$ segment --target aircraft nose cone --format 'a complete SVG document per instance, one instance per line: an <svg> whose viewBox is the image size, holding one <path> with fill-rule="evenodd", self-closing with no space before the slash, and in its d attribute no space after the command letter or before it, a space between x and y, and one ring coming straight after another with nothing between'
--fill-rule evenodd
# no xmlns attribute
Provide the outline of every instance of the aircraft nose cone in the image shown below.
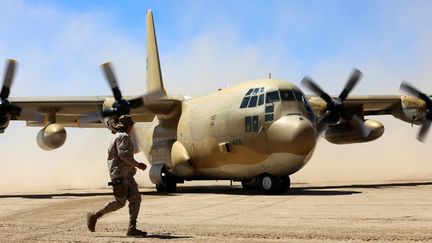
<svg viewBox="0 0 432 243"><path fill-rule="evenodd" d="M283 117L279 119L270 126L267 131L267 138L270 146L270 150L274 153L293 153L299 155L307 155L314 147L316 143L316 133L312 123L304 117L299 115L289 115Z"/></svg>

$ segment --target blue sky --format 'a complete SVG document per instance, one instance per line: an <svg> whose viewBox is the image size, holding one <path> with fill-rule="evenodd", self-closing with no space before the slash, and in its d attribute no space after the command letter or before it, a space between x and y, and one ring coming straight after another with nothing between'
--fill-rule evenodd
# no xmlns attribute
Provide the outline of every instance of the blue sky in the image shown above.
<svg viewBox="0 0 432 243"><path fill-rule="evenodd" d="M112 60L124 94L135 95L145 94L145 11L153 8L165 84L168 92L189 94L206 93L247 80L263 78L271 71L274 78L288 80L296 84L306 75L310 75L331 94L339 93L353 67L363 70L364 76L354 94L398 94L401 80L407 80L427 92L432 90L430 66L432 62L432 1L380 1L320 1L314 0L300 1L118 1L2 0L0 4L0 61L3 65L5 58L16 58L20 63L11 96L86 96L111 94L98 65ZM72 186L104 185L106 178L105 152L111 135L102 129L68 129L68 142L59 150L47 153L40 150L34 141L39 128L28 128L22 123L13 123L0 140L3 167L0 176L13 183L26 180L29 175L19 168L23 165L30 170L31 184L43 186L49 185ZM336 146L321 140L314 157L308 166L298 174L298 180L311 180L317 177L316 171L330 171L326 180L336 180L341 173L361 180L366 174L371 178L393 178L413 174L432 173L425 144L420 144L415 141L416 128L391 118L378 117L386 126L386 132L380 140L372 143L344 146ZM18 151L28 156L17 156ZM417 161L411 162L414 154Z"/></svg>
<svg viewBox="0 0 432 243"><path fill-rule="evenodd" d="M398 91L399 80L407 79L423 83L420 79L427 68L423 65L431 59L429 45L432 21L428 14L432 4L427 1L202 1L19 1L2 1L3 20L0 29L3 38L0 42L0 57L15 57L21 60L23 68L27 65L37 69L38 75L25 69L19 71L36 89L45 84L58 83L69 84L76 80L77 84L88 86L84 95L105 94L110 90L100 87L101 77L97 65L107 60L113 60L120 72L126 72L127 78L138 87L143 70L142 63L145 58L145 11L150 8L154 11L164 75L169 89L176 93L208 93L221 86L230 85L244 80L264 77L269 72L274 72L274 77L298 83L304 75L311 75L323 82L330 82L329 90L336 93L353 66L363 70L368 84L384 83L393 85L380 85L375 88L360 87L359 91L392 92ZM214 84L201 89L183 89L178 83L190 80L190 73L194 73L193 83L204 82ZM62 95L80 95L84 90L72 87ZM40 95L55 95L58 91L48 92L42 89ZM33 96L30 92L21 92L21 88L16 95ZM32 58L45 61L36 67ZM196 73L197 63L207 64ZM130 85L132 91L140 90ZM381 67L382 73L374 73ZM242 62L246 58L249 62Z"/></svg>

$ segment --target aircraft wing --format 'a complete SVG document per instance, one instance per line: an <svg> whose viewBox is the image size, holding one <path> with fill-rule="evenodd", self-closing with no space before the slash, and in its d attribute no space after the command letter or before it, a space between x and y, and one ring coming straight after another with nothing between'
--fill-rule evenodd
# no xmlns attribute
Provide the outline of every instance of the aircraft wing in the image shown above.
<svg viewBox="0 0 432 243"><path fill-rule="evenodd" d="M90 122L82 122L82 119L92 113L103 111L105 101L111 105L115 100L109 96L94 96L90 97L42 97L10 98L10 103L21 108L22 110L21 114L17 116L12 116L10 120L17 120L26 121L28 126L45 126L49 120L55 119L55 123L67 127L89 127L93 128L104 127L100 118ZM136 122L151 122L157 114L165 114L175 107L182 103L181 101L173 98L165 98L158 100L153 100L142 105L137 108L132 108L130 113ZM135 97L123 97L128 101Z"/></svg>
<svg viewBox="0 0 432 243"><path fill-rule="evenodd" d="M362 116L375 115L392 115L398 118L400 114L407 110L415 109L419 111L423 111L425 105L424 101L412 96L397 95L368 95L366 96L351 96L347 98L344 102L344 108L352 113ZM311 104L317 114L322 115L326 112L327 104L323 99L318 96L312 95L308 97Z"/></svg>

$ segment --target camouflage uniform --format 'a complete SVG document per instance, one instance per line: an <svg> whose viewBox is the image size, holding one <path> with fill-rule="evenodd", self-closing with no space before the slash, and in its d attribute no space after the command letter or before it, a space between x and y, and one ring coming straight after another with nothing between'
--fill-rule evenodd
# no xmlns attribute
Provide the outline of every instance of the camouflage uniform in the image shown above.
<svg viewBox="0 0 432 243"><path fill-rule="evenodd" d="M115 211L125 206L127 200L129 202L129 208L130 222L136 222L137 217L140 209L141 198L136 181L133 176L135 175L137 167L139 163L133 157L134 147L129 135L124 132L118 132L110 145L108 152L108 167L112 181L121 177L122 180L120 184L113 186L113 191L115 200L108 203L99 211L101 215Z"/></svg>

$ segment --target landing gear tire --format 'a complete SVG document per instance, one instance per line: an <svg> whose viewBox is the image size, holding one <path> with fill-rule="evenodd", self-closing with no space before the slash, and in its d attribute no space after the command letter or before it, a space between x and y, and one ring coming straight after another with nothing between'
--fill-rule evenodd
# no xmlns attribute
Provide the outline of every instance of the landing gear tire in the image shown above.
<svg viewBox="0 0 432 243"><path fill-rule="evenodd" d="M263 192L267 194L272 195L280 193L281 185L281 181L280 177L268 174L264 174L260 176L259 179L260 186Z"/></svg>
<svg viewBox="0 0 432 243"><path fill-rule="evenodd" d="M281 194L285 194L290 188L290 177L288 176L280 176L280 181L281 185L280 183L279 193Z"/></svg>
<svg viewBox="0 0 432 243"><path fill-rule="evenodd" d="M177 181L171 176L165 173L165 174L163 177L163 183L161 184L156 184L156 188L157 192L171 193L176 192Z"/></svg>

